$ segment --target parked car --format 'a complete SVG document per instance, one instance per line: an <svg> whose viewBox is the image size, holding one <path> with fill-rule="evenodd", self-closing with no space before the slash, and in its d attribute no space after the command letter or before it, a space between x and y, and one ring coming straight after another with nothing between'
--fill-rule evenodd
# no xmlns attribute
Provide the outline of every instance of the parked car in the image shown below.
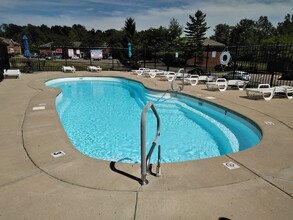
<svg viewBox="0 0 293 220"><path fill-rule="evenodd" d="M78 60L80 58L78 56L74 56L70 59L74 60Z"/></svg>
<svg viewBox="0 0 293 220"><path fill-rule="evenodd" d="M234 71L236 72L231 72L227 73L221 77L228 79L227 80L235 79L249 81L251 79L251 75L248 73L244 71Z"/></svg>
<svg viewBox="0 0 293 220"><path fill-rule="evenodd" d="M38 58L40 56L36 53L32 53L34 54L31 54L31 58Z"/></svg>
<svg viewBox="0 0 293 220"><path fill-rule="evenodd" d="M50 55L48 55L44 58L47 60L52 60L52 56Z"/></svg>
<svg viewBox="0 0 293 220"><path fill-rule="evenodd" d="M62 59L62 55L58 54L59 55L53 55L53 59Z"/></svg>

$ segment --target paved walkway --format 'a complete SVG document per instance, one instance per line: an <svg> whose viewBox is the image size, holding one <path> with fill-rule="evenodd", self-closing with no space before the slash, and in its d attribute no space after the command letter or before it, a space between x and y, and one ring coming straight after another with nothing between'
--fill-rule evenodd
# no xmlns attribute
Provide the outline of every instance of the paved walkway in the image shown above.
<svg viewBox="0 0 293 220"><path fill-rule="evenodd" d="M250 118L260 126L264 135L262 140L256 147L234 154L208 159L179 163L163 164L161 178L149 176L150 184L142 186L138 183L140 176L140 165L116 163L91 159L79 153L71 144L62 127L55 109L55 97L61 90L46 87L43 83L47 79L70 76L104 75L125 77L143 82L149 88L167 90L170 86L168 82L139 76L124 72L104 72L95 74L84 72L70 73L47 72L22 75L21 79L6 79L0 82L0 208L0 219L121 219L224 219L292 219L293 213L293 141L293 101L285 98L275 98L270 101L248 99L243 91L214 92L206 90L204 85L186 86L184 92L229 108ZM229 170L222 164L231 161L239 165L239 169ZM51 153L62 150L67 155L57 158L52 157ZM33 111L33 107L45 107L44 111Z"/></svg>

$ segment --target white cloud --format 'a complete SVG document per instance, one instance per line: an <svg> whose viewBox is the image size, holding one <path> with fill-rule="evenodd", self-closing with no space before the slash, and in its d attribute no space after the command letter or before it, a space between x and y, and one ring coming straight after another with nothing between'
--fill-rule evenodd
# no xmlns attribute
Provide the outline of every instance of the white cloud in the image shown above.
<svg viewBox="0 0 293 220"><path fill-rule="evenodd" d="M277 1L269 0L216 0L196 1L192 0L178 1L156 0L144 1L140 0L136 1L130 0L126 1L92 0L83 1L77 0L44 1L30 0L25 1L21 0L1 0L0 5L0 21L3 23L11 23L19 25L28 25L26 24L38 25L45 24L50 27L54 25L69 26L76 24L84 25L88 29L96 29L105 30L113 28L119 30L124 27L124 23L127 17L133 17L136 23L137 31L146 30L152 27L157 28L161 26L168 27L171 19L173 18L177 19L179 23L185 27L187 21L189 21L189 15L194 15L197 10L201 10L206 16L207 24L210 28L207 35L212 35L216 25L225 23L229 25L236 25L242 19L248 19L257 20L261 16L267 16L269 20L276 26L278 22L282 22L286 14L292 14L292 10L293 0L281 0ZM105 11L102 7L103 3L112 6ZM29 5L26 10L23 5ZM155 4L157 7L150 7ZM23 12L20 10L24 8ZM44 4L41 6L37 5Z"/></svg>

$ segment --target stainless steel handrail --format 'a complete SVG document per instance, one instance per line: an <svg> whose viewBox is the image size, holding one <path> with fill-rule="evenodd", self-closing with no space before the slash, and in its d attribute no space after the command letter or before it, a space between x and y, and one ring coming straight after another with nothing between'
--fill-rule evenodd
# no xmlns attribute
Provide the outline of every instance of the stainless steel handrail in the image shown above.
<svg viewBox="0 0 293 220"><path fill-rule="evenodd" d="M155 146L156 146L158 139L160 135L160 118L154 105L152 102L149 102L144 108L142 112L141 121L141 184L143 185L148 184L148 179L147 181L146 177L150 172L150 158ZM157 129L156 136L153 142L150 150L147 156L146 155L146 118L149 108L151 108L155 115L157 120Z"/></svg>
<svg viewBox="0 0 293 220"><path fill-rule="evenodd" d="M171 90L174 91L178 91L178 89L179 87L179 91L183 91L185 82L184 83L185 74L187 73L183 72L182 74L184 75L181 77L182 83L183 84L177 88L175 88L174 84L176 83L177 86L176 80L175 82L176 78L177 80L177 75L180 71L181 74L181 70L185 70L183 69L181 69L177 72L176 72L174 77L171 83Z"/></svg>

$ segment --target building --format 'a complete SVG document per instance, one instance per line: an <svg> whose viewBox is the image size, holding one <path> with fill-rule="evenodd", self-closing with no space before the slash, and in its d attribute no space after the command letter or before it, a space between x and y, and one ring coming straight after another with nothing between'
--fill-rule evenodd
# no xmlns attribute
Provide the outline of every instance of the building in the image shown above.
<svg viewBox="0 0 293 220"><path fill-rule="evenodd" d="M6 45L7 45L7 51L9 56L13 56L22 54L21 48L21 44L20 44L16 42L11 39L7 39L7 38L0 37L0 42L1 42Z"/></svg>
<svg viewBox="0 0 293 220"><path fill-rule="evenodd" d="M226 45L216 41L206 38L203 42L204 49L203 54L203 59L200 61L194 57L187 60L187 65L190 66L194 66L195 64L199 66L202 66L213 67L219 64L220 64L220 56L226 47Z"/></svg>
<svg viewBox="0 0 293 220"><path fill-rule="evenodd" d="M59 45L54 42L50 42L39 46L39 51L40 55L53 55L51 54L58 55L68 55L68 57L72 57L76 56L80 57L81 55L80 49L81 43L82 42L71 42L73 43L69 46Z"/></svg>

